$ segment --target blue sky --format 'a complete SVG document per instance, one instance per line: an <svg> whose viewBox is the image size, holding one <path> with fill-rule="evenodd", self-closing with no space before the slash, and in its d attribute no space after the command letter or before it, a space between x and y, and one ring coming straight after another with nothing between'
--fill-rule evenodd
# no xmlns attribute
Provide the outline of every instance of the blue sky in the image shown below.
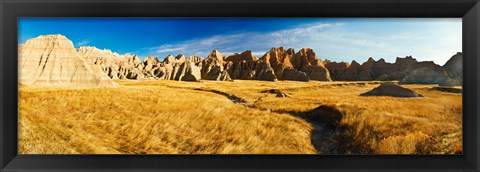
<svg viewBox="0 0 480 172"><path fill-rule="evenodd" d="M73 41L75 47L86 45L93 46L102 49L110 49L121 54L128 53L137 54L144 58L148 55L156 56L162 59L169 54L175 55L181 53L187 56L193 55L206 56L215 48L225 55L251 50L259 57L272 47L278 47L293 48L297 51L304 47L313 48L319 58L337 61L349 61L356 60L362 63L371 57L377 60L382 57L388 62L394 62L395 58L410 55L420 61L433 61L442 66L454 53L462 51L462 18L440 19L402 19L344 18L18 18L19 32L19 43L24 43L28 39L47 34L61 34Z"/></svg>

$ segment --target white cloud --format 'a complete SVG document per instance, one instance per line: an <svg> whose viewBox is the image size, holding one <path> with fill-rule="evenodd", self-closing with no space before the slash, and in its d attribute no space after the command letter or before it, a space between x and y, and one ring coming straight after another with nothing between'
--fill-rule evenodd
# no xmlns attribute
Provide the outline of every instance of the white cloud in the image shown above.
<svg viewBox="0 0 480 172"><path fill-rule="evenodd" d="M76 47L88 45L90 42L90 40L86 39L84 39L80 41L75 44L76 46Z"/></svg>
<svg viewBox="0 0 480 172"><path fill-rule="evenodd" d="M158 48L156 52L158 53L173 52L181 50L184 50L181 48L170 48L170 46L162 46Z"/></svg>
<svg viewBox="0 0 480 172"><path fill-rule="evenodd" d="M196 55L205 57L214 49L218 50L224 55L229 55L235 52L242 52L246 50L252 50L256 56L261 56L272 47L278 47L293 48L297 51L302 48L308 47L314 49L321 60L326 58L336 61L347 61L356 60L362 62L371 57L375 59L383 58L387 61L394 62L395 58L411 55L421 61L434 61L438 64L442 65L453 55L458 51L461 51L461 25L453 24L448 27L437 27L421 29L412 29L406 28L399 32L384 32L380 33L363 29L354 30L349 23L319 23L317 24L301 26L294 28L265 33L255 32L247 32L232 34L227 34L215 35L204 38L197 38L173 44L166 44L151 48L151 52L155 52L155 55L162 58L169 54L175 54Z"/></svg>

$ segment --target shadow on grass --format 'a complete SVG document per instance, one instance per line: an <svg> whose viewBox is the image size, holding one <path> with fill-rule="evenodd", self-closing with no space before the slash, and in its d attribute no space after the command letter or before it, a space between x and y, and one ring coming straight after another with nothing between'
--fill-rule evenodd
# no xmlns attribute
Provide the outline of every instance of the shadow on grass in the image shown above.
<svg viewBox="0 0 480 172"><path fill-rule="evenodd" d="M355 137L356 127L339 123L345 115L336 105L322 105L312 110L301 112L296 112L279 110L272 112L288 114L302 119L308 122L312 125L313 129L310 136L311 142L319 154L366 154L371 153L366 143L362 143L359 139Z"/></svg>
<svg viewBox="0 0 480 172"><path fill-rule="evenodd" d="M340 145L337 140L337 136L336 132L337 126L342 117L342 113L337 109L332 106L322 105L310 111L302 112L297 112L277 111L274 112L281 113L286 113L299 118L303 119L311 124L313 128L310 138L312 144L315 148L319 154L339 154L345 151L340 150Z"/></svg>
<svg viewBox="0 0 480 172"><path fill-rule="evenodd" d="M238 96L217 90L200 88L196 88L192 90L209 92L224 96L234 103L250 108L257 109L257 110L288 114L302 119L308 122L312 125L313 129L311 132L310 139L312 144L319 154L358 154L362 152L358 149L365 146L355 144L355 139L352 138L348 131L353 131L351 126L338 126L344 115L335 105L322 105L312 110L304 112L293 112L281 110L276 110L272 111L269 109L260 108ZM276 93L276 90L268 90L263 93Z"/></svg>

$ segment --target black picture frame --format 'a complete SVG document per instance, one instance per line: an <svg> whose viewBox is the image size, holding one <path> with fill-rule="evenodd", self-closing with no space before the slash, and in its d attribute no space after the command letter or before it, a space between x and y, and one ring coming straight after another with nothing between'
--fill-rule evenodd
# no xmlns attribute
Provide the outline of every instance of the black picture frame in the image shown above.
<svg viewBox="0 0 480 172"><path fill-rule="evenodd" d="M480 12L480 0L275 0L233 0L229 1L211 0L120 0L114 1L102 0L98 1L88 0L0 0L0 50L1 54L0 63L1 68L0 73L0 171L156 171L297 171L463 171L479 171L480 124L478 108L479 104ZM437 18L450 17L463 18L463 53L464 57L463 110L463 155L17 155L17 115L18 111L17 44L17 17L378 17L382 18L387 17L397 18L402 17L427 17Z"/></svg>

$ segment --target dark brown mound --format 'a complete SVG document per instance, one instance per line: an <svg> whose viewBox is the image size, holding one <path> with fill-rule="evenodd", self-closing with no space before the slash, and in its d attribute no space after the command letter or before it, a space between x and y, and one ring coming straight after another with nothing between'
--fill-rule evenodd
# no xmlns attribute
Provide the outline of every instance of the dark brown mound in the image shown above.
<svg viewBox="0 0 480 172"><path fill-rule="evenodd" d="M419 94L413 90L402 87L399 85L395 83L384 83L377 87L372 90L362 94L359 95L362 96L383 96L402 97L423 97L423 95Z"/></svg>
<svg viewBox="0 0 480 172"><path fill-rule="evenodd" d="M284 98L289 97L291 97L291 95L282 91L278 89L269 89L271 90L265 90L260 92L263 93L267 93L276 94L276 97Z"/></svg>
<svg viewBox="0 0 480 172"><path fill-rule="evenodd" d="M334 129L336 128L343 117L343 115L337 107L333 105L329 106L330 105L322 105L310 111L306 112L302 114L301 115L302 118L312 123L319 124L329 128Z"/></svg>
<svg viewBox="0 0 480 172"><path fill-rule="evenodd" d="M290 97L292 97L288 94L280 91L276 93L276 97L285 98Z"/></svg>
<svg viewBox="0 0 480 172"><path fill-rule="evenodd" d="M456 93L461 93L463 92L462 88L448 87L433 87L429 89L432 90L441 91L445 92Z"/></svg>
<svg viewBox="0 0 480 172"><path fill-rule="evenodd" d="M275 94L281 91L278 89L271 89L267 90L261 91L261 93L270 93Z"/></svg>

